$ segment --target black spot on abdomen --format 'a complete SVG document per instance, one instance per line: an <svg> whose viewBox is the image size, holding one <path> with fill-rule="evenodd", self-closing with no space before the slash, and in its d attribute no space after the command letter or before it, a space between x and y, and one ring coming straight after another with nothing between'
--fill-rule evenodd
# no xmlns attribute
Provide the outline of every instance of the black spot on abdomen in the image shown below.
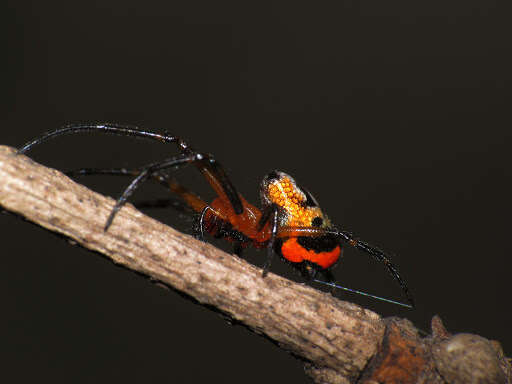
<svg viewBox="0 0 512 384"><path fill-rule="evenodd" d="M333 235L327 235L315 237L311 236L305 237L307 236L299 236L296 241L303 247L308 250L312 250L317 253L326 252L332 251L334 249L340 244L338 239Z"/></svg>

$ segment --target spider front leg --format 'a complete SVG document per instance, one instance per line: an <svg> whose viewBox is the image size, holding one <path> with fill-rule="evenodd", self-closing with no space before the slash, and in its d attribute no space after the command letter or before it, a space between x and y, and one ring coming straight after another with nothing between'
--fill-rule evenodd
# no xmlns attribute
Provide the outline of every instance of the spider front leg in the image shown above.
<svg viewBox="0 0 512 384"><path fill-rule="evenodd" d="M150 164L142 168L140 172L124 191L116 202L105 224L104 230L107 231L117 213L127 201L136 189L156 173L174 167L200 160L202 158L198 158L198 154L191 155L182 155L159 162Z"/></svg>
<svg viewBox="0 0 512 384"><path fill-rule="evenodd" d="M405 282L400 275L398 270L391 262L386 254L381 250L357 238L351 233L347 231L327 231L330 233L334 234L353 247L362 251L385 265L388 270L393 277L399 284L406 297L410 304L411 309L415 307L415 301Z"/></svg>
<svg viewBox="0 0 512 384"><path fill-rule="evenodd" d="M37 138L27 143L18 150L18 154L23 154L29 151L33 147L49 140L63 135L94 132L144 138L164 143L172 143L176 144L181 153L181 161L177 161L180 157L172 158L176 160L175 165L165 165L165 161L160 163L155 163L145 168L141 168L141 172L148 171L152 172L160 166L164 169L191 162L195 165L207 180L218 195L223 198L228 200L236 215L244 213L244 208L240 198L236 190L224 170L216 160L211 155L198 153L183 140L180 137L141 129L135 127L109 123L101 124L73 124L48 132ZM140 180L144 181L147 177L142 175ZM152 165L157 168L150 169ZM120 201L121 207L124 203ZM185 160L188 156L190 160ZM133 185L136 189L137 184Z"/></svg>
<svg viewBox="0 0 512 384"><path fill-rule="evenodd" d="M224 189L227 181L227 176L218 163L210 156L205 159L205 155L199 153L195 153L190 155L181 155L159 162L150 164L131 172L138 173L135 178L124 191L115 204L107 220L104 230L108 230L115 216L135 190L150 178L155 178L165 185L167 182L172 191L182 196L189 205L196 211L201 211L199 226L199 234L203 239L206 212L212 209L205 203L180 185L169 180L163 175L163 171L189 163L199 163L199 167L203 167L204 173L212 186L219 196L228 202L231 202ZM130 171L120 169L114 172L124 175ZM212 168L204 166L205 160ZM242 207L243 207L238 194L236 196ZM215 169L215 174L209 172ZM112 172L112 170L106 170L106 172Z"/></svg>
<svg viewBox="0 0 512 384"><path fill-rule="evenodd" d="M155 178L163 184L168 183L171 190L183 196L188 204L197 211L206 209L206 204L178 184L169 182L160 172L173 168L181 166L192 162L201 172L205 177L219 197L229 202L236 214L242 213L244 209L238 193L230 181L224 170L220 165L211 155L207 155L200 153L184 154L159 162L150 164L139 169L140 172L119 198L116 203L106 223L105 230L111 225L113 219L119 210L126 202L136 189L151 177ZM204 218L204 214L200 215Z"/></svg>
<svg viewBox="0 0 512 384"><path fill-rule="evenodd" d="M274 248L276 239L278 234L279 226L279 208L276 204L272 204L265 209L258 225L260 232L269 221L270 223L270 238L266 247L267 251L267 257L263 269L262 277L265 277L268 273L275 253Z"/></svg>
<svg viewBox="0 0 512 384"><path fill-rule="evenodd" d="M199 197L180 184L164 170L152 173L151 178L156 181L164 187L175 193L180 197L182 201L175 200L171 200L171 204L166 200L162 201L166 204L159 203L158 205L154 204L148 205L151 207L162 207L171 206L180 211L186 211L190 213L199 213L193 227L193 236L199 240L204 241L205 233L210 228L216 226L216 218L222 223L222 218L219 217L218 213ZM144 171L144 167L132 169L120 168L111 168L107 169L101 168L86 168L65 172L68 176L83 175L103 175L126 176L138 176ZM234 241L233 253L240 257L244 248L242 241ZM211 215L207 221L207 213Z"/></svg>

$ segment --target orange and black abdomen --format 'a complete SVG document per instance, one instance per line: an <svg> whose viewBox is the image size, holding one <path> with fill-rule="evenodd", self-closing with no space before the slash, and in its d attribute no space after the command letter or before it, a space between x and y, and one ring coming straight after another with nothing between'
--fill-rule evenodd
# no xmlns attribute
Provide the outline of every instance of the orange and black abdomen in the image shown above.
<svg viewBox="0 0 512 384"><path fill-rule="evenodd" d="M308 262L315 265L321 269L326 269L331 267L337 262L341 255L341 246L338 239L335 236L329 235L315 237L311 236L304 236L284 238L276 240L276 252L285 259L292 263L299 263Z"/></svg>

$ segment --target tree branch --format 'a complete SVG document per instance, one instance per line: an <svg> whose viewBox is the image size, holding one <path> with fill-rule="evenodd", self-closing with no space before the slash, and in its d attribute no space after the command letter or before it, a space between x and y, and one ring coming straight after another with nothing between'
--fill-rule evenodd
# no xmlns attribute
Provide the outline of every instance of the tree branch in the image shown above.
<svg viewBox="0 0 512 384"><path fill-rule="evenodd" d="M261 269L205 243L198 241L148 217L129 205L122 208L107 232L102 229L115 202L74 182L58 171L46 168L21 155L16 155L12 148L1 146L0 151L0 205L49 230L63 234L85 247L108 256L116 263L149 276L191 296L201 303L214 307L259 333L264 334L274 340L283 348L306 360L306 370L317 383L359 383L393 382L470 383L472 378L481 377L483 383L510 383L512 375L510 365L498 344L474 335L450 335L443 327L439 318L434 318L432 336L422 339L409 321L394 318L382 319L379 315L353 304L341 301L328 294L270 273L263 279Z"/></svg>

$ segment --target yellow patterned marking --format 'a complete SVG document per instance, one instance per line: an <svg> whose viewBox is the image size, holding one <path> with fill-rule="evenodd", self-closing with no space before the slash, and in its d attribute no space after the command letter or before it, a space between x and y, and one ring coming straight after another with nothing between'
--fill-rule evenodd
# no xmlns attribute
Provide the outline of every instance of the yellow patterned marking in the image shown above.
<svg viewBox="0 0 512 384"><path fill-rule="evenodd" d="M296 227L310 227L314 218L319 217L323 218L324 222L322 226L326 226L328 221L319 207L306 207L305 204L307 199L304 193L300 190L292 179L286 176L284 176L277 180L271 182L268 187L268 198L286 211L288 215L286 225Z"/></svg>

